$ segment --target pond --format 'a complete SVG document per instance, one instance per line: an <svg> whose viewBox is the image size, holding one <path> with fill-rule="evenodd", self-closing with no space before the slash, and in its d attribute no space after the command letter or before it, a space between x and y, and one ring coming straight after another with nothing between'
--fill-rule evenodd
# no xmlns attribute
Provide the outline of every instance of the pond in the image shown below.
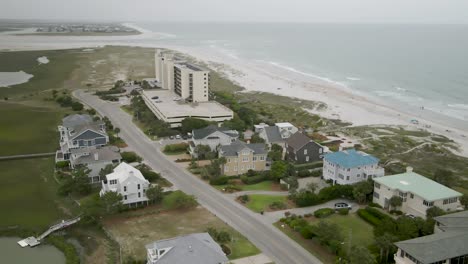
<svg viewBox="0 0 468 264"><path fill-rule="evenodd" d="M66 262L65 257L61 251L54 247L49 245L40 245L36 247L32 248L27 247L22 249L17 243L21 239L12 237L0 237L0 249L1 263L18 264L28 263L47 264L63 264Z"/></svg>
<svg viewBox="0 0 468 264"><path fill-rule="evenodd" d="M6 87L10 86L27 82L34 76L23 71L19 71L17 72L0 72L0 87Z"/></svg>

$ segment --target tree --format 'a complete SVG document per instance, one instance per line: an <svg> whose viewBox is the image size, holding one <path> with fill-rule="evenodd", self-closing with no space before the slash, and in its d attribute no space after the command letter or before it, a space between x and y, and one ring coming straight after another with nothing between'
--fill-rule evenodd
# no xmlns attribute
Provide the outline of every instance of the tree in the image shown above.
<svg viewBox="0 0 468 264"><path fill-rule="evenodd" d="M87 167L83 166L80 167L75 169L72 173L74 192L83 195L89 194L90 193L92 188L90 184L90 180L88 176L90 172L90 171Z"/></svg>
<svg viewBox="0 0 468 264"><path fill-rule="evenodd" d="M390 208L393 209L391 208L395 209L401 206L403 201L401 197L397 196L392 196L389 200Z"/></svg>
<svg viewBox="0 0 468 264"><path fill-rule="evenodd" d="M114 132L118 138L118 134L120 133L120 128L116 127L114 128Z"/></svg>
<svg viewBox="0 0 468 264"><path fill-rule="evenodd" d="M359 203L363 203L367 201L368 197L373 193L373 189L374 189L372 180L368 180L366 181L362 181L355 184L354 183L353 195L354 199Z"/></svg>
<svg viewBox="0 0 468 264"><path fill-rule="evenodd" d="M107 165L99 171L100 180L101 179L105 179L106 175L107 175L113 172L114 166L113 164L109 164Z"/></svg>
<svg viewBox="0 0 468 264"><path fill-rule="evenodd" d="M317 238L322 245L330 245L335 241L343 241L343 238L340 227L337 224L321 220L317 225L314 231L315 235L316 233Z"/></svg>
<svg viewBox="0 0 468 264"><path fill-rule="evenodd" d="M158 185L154 185L146 190L146 195L149 200L154 203L158 203L162 201L164 197L164 196L163 188L162 187Z"/></svg>
<svg viewBox="0 0 468 264"><path fill-rule="evenodd" d="M385 263L387 262L388 256L390 251L395 248L395 247L393 243L399 239L397 237L393 235L388 233L384 233L383 235L375 238L375 242L376 246L380 249L380 260L379 262L381 263L383 258L385 259Z"/></svg>
<svg viewBox="0 0 468 264"><path fill-rule="evenodd" d="M194 196L190 195L188 195L180 191L175 191L164 198L163 202L166 208L171 209L186 209L194 207L198 204Z"/></svg>
<svg viewBox="0 0 468 264"><path fill-rule="evenodd" d="M208 126L213 123L208 121L197 118L193 118L189 117L182 120L181 125L181 131L184 133L192 132L192 130L196 129L200 129Z"/></svg>
<svg viewBox="0 0 468 264"><path fill-rule="evenodd" d="M436 206L434 206L432 207L427 209L426 212L427 218L432 218L443 215L446 213L444 210Z"/></svg>
<svg viewBox="0 0 468 264"><path fill-rule="evenodd" d="M265 140L264 139L260 137L258 133L254 133L251 138L250 141L250 143L265 143Z"/></svg>
<svg viewBox="0 0 468 264"><path fill-rule="evenodd" d="M350 264L371 264L375 263L375 259L374 257L368 249L362 246L354 246L349 254L349 258Z"/></svg>
<svg viewBox="0 0 468 264"><path fill-rule="evenodd" d="M71 105L73 111L79 111L83 110L84 106L84 105L79 102L73 102Z"/></svg>
<svg viewBox="0 0 468 264"><path fill-rule="evenodd" d="M231 241L231 236L228 232L224 231L219 231L217 235L216 240L218 243L223 244L227 243Z"/></svg>
<svg viewBox="0 0 468 264"><path fill-rule="evenodd" d="M226 121L223 123L223 127L226 127L235 130L240 131L244 131L246 128L247 127L243 120L239 118L239 116L235 114L233 118L233 119Z"/></svg>
<svg viewBox="0 0 468 264"><path fill-rule="evenodd" d="M195 148L195 152L197 155L198 160L202 160L215 157L215 153L211 151L211 147L208 145L197 145Z"/></svg>
<svg viewBox="0 0 468 264"><path fill-rule="evenodd" d="M118 212L122 209L123 206L122 201L122 195L116 192L110 191L105 193L105 194L101 196L102 207L104 208L106 214L114 214Z"/></svg>
<svg viewBox="0 0 468 264"><path fill-rule="evenodd" d="M276 144L273 144L271 148L271 150L268 154L268 157L273 161L277 161L282 160L283 148L280 146Z"/></svg>
<svg viewBox="0 0 468 264"><path fill-rule="evenodd" d="M278 181L282 178L285 177L288 170L288 165L286 162L282 161L274 161L271 167L270 174L270 176L274 179Z"/></svg>
<svg viewBox="0 0 468 264"><path fill-rule="evenodd" d="M465 207L466 210L468 207L468 195L466 194L464 194L460 199L461 204Z"/></svg>
<svg viewBox="0 0 468 264"><path fill-rule="evenodd" d="M444 185L449 187L453 185L456 180L456 178L452 171L451 171L444 169L437 169L434 174L434 175L433 179L437 182Z"/></svg>

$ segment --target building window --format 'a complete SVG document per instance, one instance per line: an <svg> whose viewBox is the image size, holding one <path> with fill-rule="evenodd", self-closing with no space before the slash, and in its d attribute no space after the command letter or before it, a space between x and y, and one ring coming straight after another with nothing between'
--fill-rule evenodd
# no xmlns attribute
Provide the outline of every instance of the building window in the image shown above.
<svg viewBox="0 0 468 264"><path fill-rule="evenodd" d="M307 149L304 149L304 155L307 155Z"/></svg>
<svg viewBox="0 0 468 264"><path fill-rule="evenodd" d="M249 157L243 157L242 160L244 162L248 162L249 161Z"/></svg>
<svg viewBox="0 0 468 264"><path fill-rule="evenodd" d="M227 166L225 166L225 172L228 172L229 171L229 167Z"/></svg>
<svg viewBox="0 0 468 264"><path fill-rule="evenodd" d="M348 177L347 175L346 180L349 181L350 177L349 175Z"/></svg>
<svg viewBox="0 0 468 264"><path fill-rule="evenodd" d="M414 194L410 193L410 198L413 199L414 198Z"/></svg>
<svg viewBox="0 0 468 264"><path fill-rule="evenodd" d="M117 180L111 180L109 181L110 185L112 185L117 184Z"/></svg>
<svg viewBox="0 0 468 264"><path fill-rule="evenodd" d="M445 199L443 202L444 206L446 204L456 203L458 200L458 198L457 197L453 198Z"/></svg>
<svg viewBox="0 0 468 264"><path fill-rule="evenodd" d="M234 171L237 171L238 168L236 167L238 166L234 166Z"/></svg>
<svg viewBox="0 0 468 264"><path fill-rule="evenodd" d="M361 175L362 174L357 174L357 177L360 177Z"/></svg>
<svg viewBox="0 0 468 264"><path fill-rule="evenodd" d="M425 200L424 199L423 204L428 207L432 207L434 204L434 202L429 202Z"/></svg>
<svg viewBox="0 0 468 264"><path fill-rule="evenodd" d="M309 156L306 156L306 162L310 161L309 160Z"/></svg>
<svg viewBox="0 0 468 264"><path fill-rule="evenodd" d="M257 161L257 157L255 155L253 158L253 161Z"/></svg>
<svg viewBox="0 0 468 264"><path fill-rule="evenodd" d="M380 189L380 184L378 183L374 183L374 185L376 189Z"/></svg>
<svg viewBox="0 0 468 264"><path fill-rule="evenodd" d="M140 191L140 187L141 187L139 183L137 186L138 191L139 189Z"/></svg>
<svg viewBox="0 0 468 264"><path fill-rule="evenodd" d="M322 154L323 153L323 149L321 147L319 150L319 154Z"/></svg>
<svg viewBox="0 0 468 264"><path fill-rule="evenodd" d="M229 159L228 157L227 162L230 163L231 161L230 157Z"/></svg>
<svg viewBox="0 0 468 264"><path fill-rule="evenodd" d="M138 192L138 197L141 198L141 194L142 193Z"/></svg>
<svg viewBox="0 0 468 264"><path fill-rule="evenodd" d="M252 169L255 169L255 164L252 164Z"/></svg>
<svg viewBox="0 0 468 264"><path fill-rule="evenodd" d="M128 191L127 190L127 186L124 186L124 192Z"/></svg>
<svg viewBox="0 0 468 264"><path fill-rule="evenodd" d="M264 156L260 156L260 160L263 161L265 160L265 157Z"/></svg>
<svg viewBox="0 0 468 264"><path fill-rule="evenodd" d="M124 195L124 200L127 200L127 195Z"/></svg>
<svg viewBox="0 0 468 264"><path fill-rule="evenodd" d="M349 173L350 169L350 168L348 168L347 170Z"/></svg>
<svg viewBox="0 0 468 264"><path fill-rule="evenodd" d="M375 192L374 191L373 196L378 199L379 199L379 193Z"/></svg>

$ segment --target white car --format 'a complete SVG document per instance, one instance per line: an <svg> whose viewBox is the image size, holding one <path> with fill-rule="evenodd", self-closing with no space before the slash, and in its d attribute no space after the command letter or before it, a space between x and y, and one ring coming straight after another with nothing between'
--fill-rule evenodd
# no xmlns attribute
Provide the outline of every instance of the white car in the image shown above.
<svg viewBox="0 0 468 264"><path fill-rule="evenodd" d="M177 139L181 139L181 136L180 135L176 135L175 138Z"/></svg>
<svg viewBox="0 0 468 264"><path fill-rule="evenodd" d="M335 203L335 210L343 209L345 208L351 210L352 208L352 206L346 203L342 202L343 203Z"/></svg>

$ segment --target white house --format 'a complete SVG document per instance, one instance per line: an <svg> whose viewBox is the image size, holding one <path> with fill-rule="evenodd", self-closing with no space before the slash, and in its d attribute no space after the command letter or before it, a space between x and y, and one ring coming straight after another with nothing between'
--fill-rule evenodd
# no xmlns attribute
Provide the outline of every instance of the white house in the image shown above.
<svg viewBox="0 0 468 264"><path fill-rule="evenodd" d="M267 124L263 123L254 126L255 128L255 132L259 134L260 138L264 139L266 144L270 147L274 144L280 145L284 150L286 146L285 144L285 140L292 136L294 133L298 132L298 128L287 122L283 122L281 123L277 123L273 126L268 126Z"/></svg>
<svg viewBox="0 0 468 264"><path fill-rule="evenodd" d="M379 204L386 209L392 209L388 201L394 196L399 196L402 200L402 206L394 209L400 210L406 213L425 218L427 209L436 206L446 211L454 211L461 206L459 199L462 194L416 173L415 174L409 166L406 173L395 175L382 177L374 180L374 193L373 202Z"/></svg>
<svg viewBox="0 0 468 264"><path fill-rule="evenodd" d="M288 122L283 122L281 123L275 123L275 126L278 127L280 133L282 138L285 139L289 138L291 136L297 132L298 132L298 128Z"/></svg>
<svg viewBox="0 0 468 264"><path fill-rule="evenodd" d="M123 162L115 168L113 173L106 175L106 179L102 183L102 188L100 192L100 196L102 196L107 192L111 191L116 192L122 195L123 199L123 204L135 204L148 201L148 198L146 196L146 191L150 185L149 181L144 178L142 174L139 170L124 162Z"/></svg>
<svg viewBox="0 0 468 264"><path fill-rule="evenodd" d="M372 179L384 176L384 168L379 166L379 159L373 156L363 152L352 149L326 154L323 161L323 178L326 180L332 180L336 184L352 184L372 178Z"/></svg>
<svg viewBox="0 0 468 264"><path fill-rule="evenodd" d="M218 147L222 145L229 145L238 139L239 134L236 130L232 130L227 128L218 127L214 125L209 126L201 129L196 129L192 131L192 140L190 143L190 152L194 155L195 147L199 145L208 145L212 151L217 151Z"/></svg>

